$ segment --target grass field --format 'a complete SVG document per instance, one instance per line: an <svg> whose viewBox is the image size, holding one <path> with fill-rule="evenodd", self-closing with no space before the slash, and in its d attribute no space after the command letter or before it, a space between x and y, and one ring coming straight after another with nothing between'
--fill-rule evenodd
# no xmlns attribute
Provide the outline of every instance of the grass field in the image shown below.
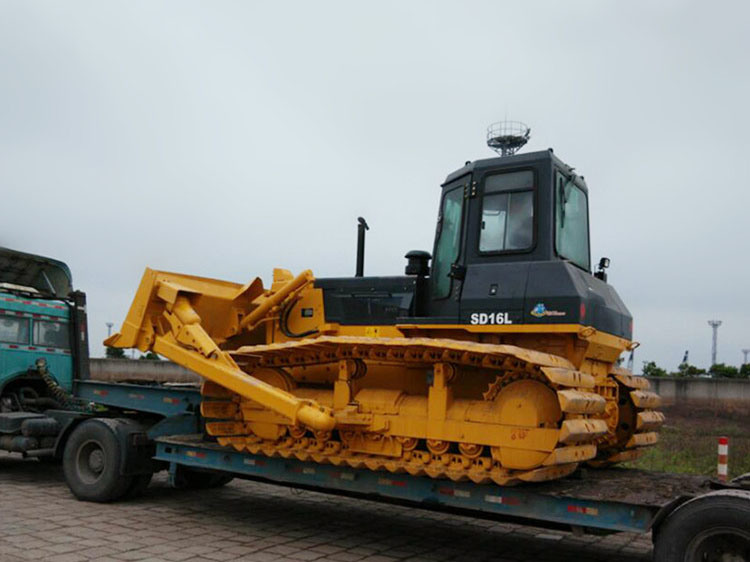
<svg viewBox="0 0 750 562"><path fill-rule="evenodd" d="M652 448L639 460L627 465L633 467L658 471L700 474L708 476L716 476L718 436L727 436L729 440L729 472L731 477L750 472L750 407L745 411L730 411L722 409L693 409L672 407L664 410L668 418L660 433L660 443Z"/></svg>

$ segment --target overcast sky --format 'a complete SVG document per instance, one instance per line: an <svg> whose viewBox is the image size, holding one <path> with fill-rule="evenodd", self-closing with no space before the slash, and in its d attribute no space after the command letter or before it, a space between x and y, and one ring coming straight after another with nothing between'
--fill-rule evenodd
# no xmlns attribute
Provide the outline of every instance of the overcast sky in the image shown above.
<svg viewBox="0 0 750 562"><path fill-rule="evenodd" d="M531 151L549 147L586 177L590 189L592 258L611 257L610 279L635 317L636 371L646 359L674 369L688 348L693 363L706 368L710 360L710 319L720 319L719 361L739 365L742 348L750 348L750 254L748 250L750 91L750 5L746 2L608 2L604 1L496 2L37 2L0 0L0 244L61 259L71 266L76 287L88 293L92 355L102 355L107 320L121 324L145 266L246 282L257 274L268 282L274 265L329 276L354 274L357 215L369 221L366 274L402 274L407 250L431 250L441 180L465 161L493 156L484 144L486 125L507 116L532 126Z"/></svg>

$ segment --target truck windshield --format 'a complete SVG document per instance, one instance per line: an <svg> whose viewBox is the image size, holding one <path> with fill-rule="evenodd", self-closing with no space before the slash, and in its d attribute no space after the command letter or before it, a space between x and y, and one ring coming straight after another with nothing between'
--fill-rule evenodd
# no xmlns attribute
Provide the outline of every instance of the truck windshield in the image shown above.
<svg viewBox="0 0 750 562"><path fill-rule="evenodd" d="M461 221L463 198L463 187L458 187L445 194L438 219L437 232L437 237L434 255L431 279L432 293L433 297L437 299L449 297L451 288L451 279L449 275L452 265L458 257L459 253L461 233Z"/></svg>
<svg viewBox="0 0 750 562"><path fill-rule="evenodd" d="M590 271L588 213L587 194L570 179L557 171L556 176L556 234L555 245L557 254L561 257L569 260L585 270Z"/></svg>

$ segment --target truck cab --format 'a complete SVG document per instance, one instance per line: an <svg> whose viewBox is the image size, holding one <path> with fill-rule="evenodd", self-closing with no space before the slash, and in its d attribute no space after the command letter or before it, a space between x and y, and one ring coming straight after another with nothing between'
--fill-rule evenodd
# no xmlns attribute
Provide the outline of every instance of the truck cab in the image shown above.
<svg viewBox="0 0 750 562"><path fill-rule="evenodd" d="M88 366L88 348L85 325L85 296L81 293L73 291L70 271L66 264L57 260L2 248L0 252L0 412L39 412L60 406L49 384L40 373L42 369L58 389L70 393L77 374Z"/></svg>

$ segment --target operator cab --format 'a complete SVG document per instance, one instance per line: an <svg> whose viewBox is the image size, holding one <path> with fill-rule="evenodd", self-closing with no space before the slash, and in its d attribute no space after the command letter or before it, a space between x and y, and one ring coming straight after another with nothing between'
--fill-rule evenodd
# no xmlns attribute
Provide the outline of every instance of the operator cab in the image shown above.
<svg viewBox="0 0 750 562"><path fill-rule="evenodd" d="M589 242L588 191L584 180L549 150L475 161L450 174L443 185L430 273L428 298L423 301L427 315L438 320L458 319L458 324L595 324L598 329L624 337L630 337L630 315L615 291L602 280L603 274L592 275Z"/></svg>

